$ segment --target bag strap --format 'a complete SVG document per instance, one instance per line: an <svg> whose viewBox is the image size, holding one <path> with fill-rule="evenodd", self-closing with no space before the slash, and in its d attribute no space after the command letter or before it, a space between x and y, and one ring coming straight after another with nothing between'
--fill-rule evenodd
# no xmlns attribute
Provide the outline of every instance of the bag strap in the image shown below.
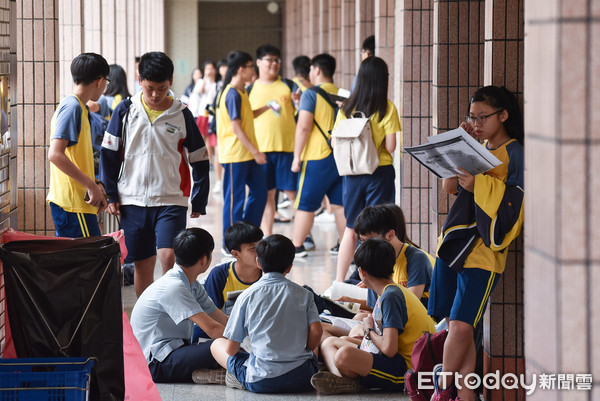
<svg viewBox="0 0 600 401"><path fill-rule="evenodd" d="M330 98L325 90L324 90L320 87L315 85L307 89L313 91L320 95L334 110L334 115L336 115L339 109L339 108Z"/></svg>
<svg viewBox="0 0 600 401"><path fill-rule="evenodd" d="M426 332L426 338L427 348L430 354L432 360L434 364L434 366L437 364L443 362L440 360L438 360L438 358L434 351L434 349L431 340L431 334L430 332Z"/></svg>
<svg viewBox="0 0 600 401"><path fill-rule="evenodd" d="M334 120L339 109L337 105L334 103L332 101L324 90L318 86L313 86L307 89L311 90L318 94L333 108L334 112ZM330 140L326 135L324 131L313 117L313 121L325 140L331 150L333 150Z"/></svg>

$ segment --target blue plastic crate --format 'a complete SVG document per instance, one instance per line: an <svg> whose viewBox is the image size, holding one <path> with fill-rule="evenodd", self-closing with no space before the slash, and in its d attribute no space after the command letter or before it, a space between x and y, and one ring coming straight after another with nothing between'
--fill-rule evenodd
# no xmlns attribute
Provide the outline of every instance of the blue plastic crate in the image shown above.
<svg viewBox="0 0 600 401"><path fill-rule="evenodd" d="M16 359L0 359L0 401L35 400L62 401L86 401L89 387L91 370L94 364L95 358L20 358Z"/></svg>

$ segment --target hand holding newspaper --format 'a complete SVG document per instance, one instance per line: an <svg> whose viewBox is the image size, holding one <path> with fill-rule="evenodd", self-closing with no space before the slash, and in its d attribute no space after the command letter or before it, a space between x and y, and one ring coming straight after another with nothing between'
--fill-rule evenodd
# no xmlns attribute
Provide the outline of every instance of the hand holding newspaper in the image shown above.
<svg viewBox="0 0 600 401"><path fill-rule="evenodd" d="M404 148L410 155L434 174L440 178L447 178L456 176L459 172L458 167L462 168L471 174L476 175L488 171L502 163L497 158L463 129L459 128L440 134L428 137L428 142L420 145Z"/></svg>

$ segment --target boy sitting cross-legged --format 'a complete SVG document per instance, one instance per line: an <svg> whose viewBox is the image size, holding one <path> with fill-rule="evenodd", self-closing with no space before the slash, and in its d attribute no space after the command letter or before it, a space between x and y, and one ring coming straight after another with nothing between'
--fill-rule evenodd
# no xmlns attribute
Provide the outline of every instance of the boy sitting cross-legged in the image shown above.
<svg viewBox="0 0 600 401"><path fill-rule="evenodd" d="M262 278L241 294L235 304L224 333L224 338L212 343L211 351L216 361L227 370L226 385L259 393L305 392L310 389L310 378L318 369L317 359L312 350L318 346L322 331L317 310L310 292L284 277L291 269L295 254L295 248L291 240L281 235L275 234L264 239L257 244L256 249L258 264L264 274ZM248 335L253 349L250 354L240 351L240 344Z"/></svg>
<svg viewBox="0 0 600 401"><path fill-rule="evenodd" d="M411 366L411 354L415 341L426 331L435 333L434 323L418 298L409 290L395 283L392 278L395 259L394 247L383 239L368 239L357 249L354 258L359 270L360 278L367 288L374 290L379 297L371 314L363 320L364 338L360 339L347 337L330 337L321 344L321 354L330 372L319 372L312 377L311 384L319 391L326 394L335 394L357 392L362 388L381 389L388 391L404 391L404 374Z"/></svg>
<svg viewBox="0 0 600 401"><path fill-rule="evenodd" d="M173 242L175 266L145 290L135 304L131 316L132 328L146 358L153 380L158 383L195 382L202 384L223 382L223 371L219 369L210 352L210 342L199 344L190 344L194 322L212 338L221 337L228 317L217 309L197 279L211 264L214 240L208 232L200 228L188 228L178 233Z"/></svg>

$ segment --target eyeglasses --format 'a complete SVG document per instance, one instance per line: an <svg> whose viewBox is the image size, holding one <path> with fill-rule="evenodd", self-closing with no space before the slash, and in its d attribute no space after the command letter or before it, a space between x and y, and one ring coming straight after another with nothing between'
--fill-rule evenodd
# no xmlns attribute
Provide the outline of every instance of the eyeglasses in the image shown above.
<svg viewBox="0 0 600 401"><path fill-rule="evenodd" d="M109 83L110 85L111 81L108 77L104 77L104 78L106 81L108 85Z"/></svg>
<svg viewBox="0 0 600 401"><path fill-rule="evenodd" d="M466 122L474 126L477 122L481 125L485 124L488 118L503 111L505 109L500 109L490 114L477 117L471 116L465 116L465 118Z"/></svg>
<svg viewBox="0 0 600 401"><path fill-rule="evenodd" d="M252 63L248 65L246 65L242 68L253 68L254 66Z"/></svg>
<svg viewBox="0 0 600 401"><path fill-rule="evenodd" d="M281 63L281 59L279 58L274 58L264 57L260 59L270 64L277 63L275 64L279 64Z"/></svg>

